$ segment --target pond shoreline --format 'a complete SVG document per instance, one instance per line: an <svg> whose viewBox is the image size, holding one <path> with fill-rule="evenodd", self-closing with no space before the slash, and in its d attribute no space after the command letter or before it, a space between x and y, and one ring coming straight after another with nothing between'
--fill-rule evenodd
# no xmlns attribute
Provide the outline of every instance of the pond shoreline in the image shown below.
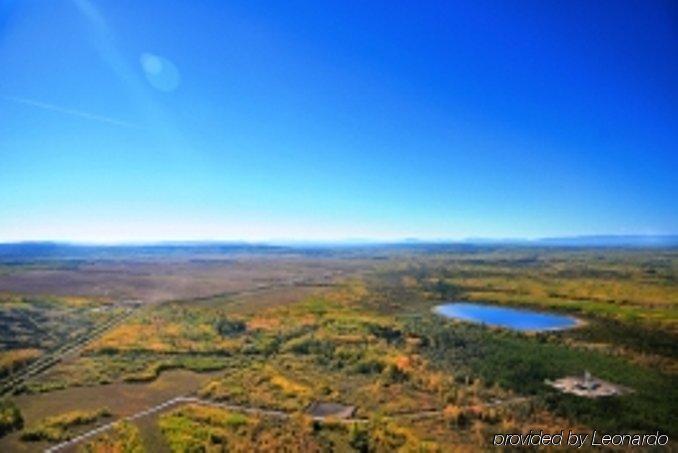
<svg viewBox="0 0 678 453"><path fill-rule="evenodd" d="M486 302L470 301L453 301L435 305L430 311L449 320L469 323L494 328L516 331L524 333L556 332L580 328L588 323L577 317L544 310L535 310L530 308L510 306Z"/></svg>

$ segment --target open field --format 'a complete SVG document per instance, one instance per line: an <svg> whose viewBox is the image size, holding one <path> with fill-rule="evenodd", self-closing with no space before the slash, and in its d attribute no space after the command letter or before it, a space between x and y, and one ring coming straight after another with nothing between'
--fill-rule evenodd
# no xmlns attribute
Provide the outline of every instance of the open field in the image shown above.
<svg viewBox="0 0 678 453"><path fill-rule="evenodd" d="M187 394L196 390L211 377L210 373L198 374L182 370L172 370L164 373L151 383L115 383L103 386L75 387L54 391L47 394L25 394L17 396L13 401L21 412L27 429L40 425L46 419L56 417L77 411L91 412L106 408L113 418L125 417L168 400L180 394ZM49 446L47 442L21 442L20 433L13 433L0 440L1 448L17 451L33 451ZM81 431L76 429L67 433L73 435Z"/></svg>
<svg viewBox="0 0 678 453"><path fill-rule="evenodd" d="M0 275L0 290L5 292L32 295L56 295L97 297L112 300L125 300L130 299L152 302L167 300L208 297L220 294L227 294L273 286L289 286L328 282L346 267L342 262L327 260L303 260L293 257L246 257L238 259L173 259L149 261L112 260L94 261L77 261L68 266L57 265L21 266L5 266Z"/></svg>
<svg viewBox="0 0 678 453"><path fill-rule="evenodd" d="M182 404L130 421L76 445L91 450L123 445L154 451L275 449L285 445L308 451L325 450L345 451L438 450L487 445L493 433L530 429L555 431L570 429L678 433L675 417L678 399L674 383L678 374L678 281L678 253L673 250L389 247L338 250L280 256L248 256L207 261L148 259L144 262L103 260L66 269L36 271L30 262L0 276L0 289L13 298L29 297L17 292L17 282L37 282L30 287L63 295L71 293L110 305L115 299L100 299L102 286L111 287L107 297L151 297L120 323L96 334L85 346L24 383L6 400L22 413L25 426L0 439L0 449L35 451L49 443L20 441L48 417L73 417L73 411L109 410L113 421L187 394L216 405ZM431 309L442 301L473 300L571 313L586 322L579 328L557 332L523 333L446 320L434 314ZM585 372L632 389L630 394L594 400L561 394L544 381ZM306 410L313 402L332 402L355 407L355 421L314 420ZM63 439L91 429L104 421L98 419L54 435ZM41 286L43 272L70 273L59 288L55 276ZM267 411L285 414L283 419L265 415ZM99 281L87 296L87 283ZM27 351L33 344L18 344Z"/></svg>

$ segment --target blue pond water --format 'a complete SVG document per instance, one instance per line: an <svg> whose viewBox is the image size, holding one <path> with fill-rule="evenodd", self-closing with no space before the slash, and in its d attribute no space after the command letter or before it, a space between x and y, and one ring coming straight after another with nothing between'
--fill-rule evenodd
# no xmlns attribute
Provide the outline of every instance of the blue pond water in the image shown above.
<svg viewBox="0 0 678 453"><path fill-rule="evenodd" d="M573 317L539 312L523 309L517 309L484 304L480 304L461 302L442 304L434 308L436 312L448 318L458 319L466 321L502 327L522 331L536 331L557 330L571 328L577 324L577 320Z"/></svg>

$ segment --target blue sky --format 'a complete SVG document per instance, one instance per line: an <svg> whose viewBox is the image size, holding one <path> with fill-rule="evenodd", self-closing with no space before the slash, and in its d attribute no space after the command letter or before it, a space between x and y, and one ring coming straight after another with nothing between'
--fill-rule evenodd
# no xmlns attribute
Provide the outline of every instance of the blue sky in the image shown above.
<svg viewBox="0 0 678 453"><path fill-rule="evenodd" d="M678 8L673 1L539 1L397 2L97 0L0 0L0 241L49 239L110 242L189 239L304 240L366 238L393 240L398 238L533 237L591 234L678 234L678 151Z"/></svg>

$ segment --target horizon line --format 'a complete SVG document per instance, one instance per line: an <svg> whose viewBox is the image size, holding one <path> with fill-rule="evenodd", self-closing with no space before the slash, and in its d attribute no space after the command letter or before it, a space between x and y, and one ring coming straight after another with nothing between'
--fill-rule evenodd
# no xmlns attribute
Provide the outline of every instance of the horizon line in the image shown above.
<svg viewBox="0 0 678 453"><path fill-rule="evenodd" d="M380 238L353 238L299 239L289 238L247 239L153 239L98 241L62 239L42 239L0 240L0 245L34 245L47 244L77 246L148 246L181 245L186 246L232 244L262 246L269 245L273 246L296 245L390 245L413 244L477 244L481 243L498 244L552 242L561 241L630 240L656 242L666 240L678 242L678 233L671 234L589 234L558 236L521 237L474 237L452 238L430 238L406 237L390 239Z"/></svg>

